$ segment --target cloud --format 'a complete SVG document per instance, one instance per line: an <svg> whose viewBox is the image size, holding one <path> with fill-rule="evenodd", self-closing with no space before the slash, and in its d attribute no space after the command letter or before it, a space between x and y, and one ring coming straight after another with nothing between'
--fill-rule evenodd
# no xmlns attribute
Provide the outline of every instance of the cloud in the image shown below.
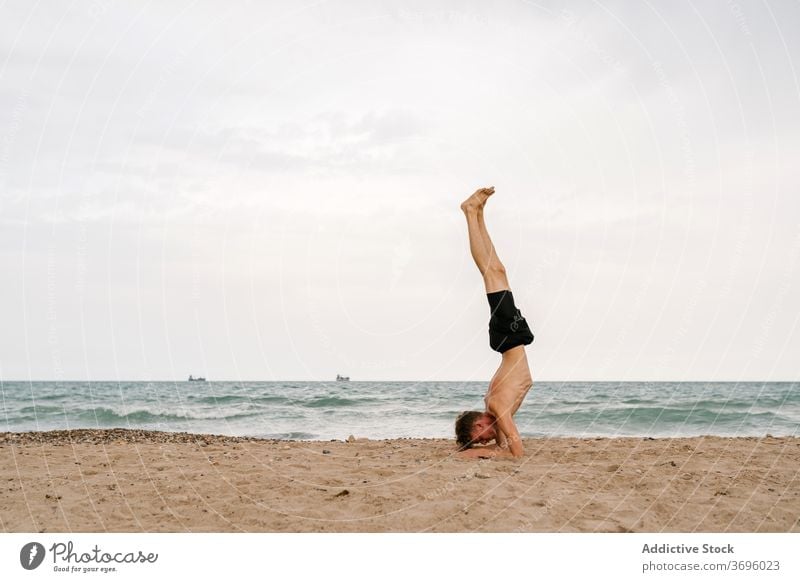
<svg viewBox="0 0 800 582"><path fill-rule="evenodd" d="M162 147L175 149L188 157L237 166L243 170L273 173L290 172L364 172L389 173L402 170L408 166L407 157L425 141L432 123L411 110L389 109L352 114L342 111L324 111L299 121L286 122L270 126L236 126L214 129L200 128L193 130L185 128L172 131L159 143Z"/></svg>

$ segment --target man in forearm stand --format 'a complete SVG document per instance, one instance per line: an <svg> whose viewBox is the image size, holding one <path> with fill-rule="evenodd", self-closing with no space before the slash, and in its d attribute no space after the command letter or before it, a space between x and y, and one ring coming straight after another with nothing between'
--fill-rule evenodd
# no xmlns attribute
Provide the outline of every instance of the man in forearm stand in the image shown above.
<svg viewBox="0 0 800 582"><path fill-rule="evenodd" d="M460 457L522 457L524 453L521 439L513 418L533 383L524 346L532 343L534 337L525 319L514 303L504 266L498 258L486 228L483 216L484 207L488 199L494 192L494 187L479 189L460 205L467 221L471 254L483 278L490 309L489 336L490 348L502 354L501 364L491 380L485 398L485 412L473 411L462 412L457 418L455 428ZM487 446L472 446L483 445L493 440L496 444Z"/></svg>

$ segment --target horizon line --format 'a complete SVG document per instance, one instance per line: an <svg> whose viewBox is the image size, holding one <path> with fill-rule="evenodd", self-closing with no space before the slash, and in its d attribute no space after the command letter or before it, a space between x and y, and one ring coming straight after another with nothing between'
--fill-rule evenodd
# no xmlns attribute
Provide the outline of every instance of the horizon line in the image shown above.
<svg viewBox="0 0 800 582"><path fill-rule="evenodd" d="M568 380L541 379L533 381L534 385L538 382L618 382L622 383L647 382L672 382L695 383L706 382L727 383L754 382L777 383L791 383L800 382L800 379L783 380L750 379L728 380L702 379L683 380L669 379L641 379L629 380L607 379L592 379ZM439 380L427 380L423 379L413 380L361 379L336 380L306 379L214 379L205 378L199 381L210 383L217 382L485 382L490 380L469 380L461 379ZM0 379L0 384L7 382L104 382L108 383L117 382L157 382L162 383L189 382L188 379L54 379Z"/></svg>

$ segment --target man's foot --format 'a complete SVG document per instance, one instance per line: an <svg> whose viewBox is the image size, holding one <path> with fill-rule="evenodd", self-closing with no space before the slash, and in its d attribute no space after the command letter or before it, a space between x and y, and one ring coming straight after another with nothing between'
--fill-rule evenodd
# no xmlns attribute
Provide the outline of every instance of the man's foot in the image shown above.
<svg viewBox="0 0 800 582"><path fill-rule="evenodd" d="M487 188L480 188L461 204L462 211L466 212L476 210L481 210L490 196L494 193L494 187Z"/></svg>

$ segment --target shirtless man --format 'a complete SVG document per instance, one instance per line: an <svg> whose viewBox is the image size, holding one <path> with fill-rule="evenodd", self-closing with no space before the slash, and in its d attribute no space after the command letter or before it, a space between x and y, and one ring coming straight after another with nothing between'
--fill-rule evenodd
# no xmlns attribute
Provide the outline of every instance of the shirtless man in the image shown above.
<svg viewBox="0 0 800 582"><path fill-rule="evenodd" d="M484 412L470 411L460 413L455 426L460 457L522 457L524 453L521 439L513 419L515 414L532 385L532 380L524 346L532 343L534 337L526 321L515 305L504 267L497 255L484 223L483 213L485 204L494 191L494 187L479 189L460 205L466 217L471 254L483 278L491 313L489 325L490 348L502 354L502 362L490 382L487 393L484 398L486 408ZM474 443L483 445L494 440L494 445L473 447Z"/></svg>

